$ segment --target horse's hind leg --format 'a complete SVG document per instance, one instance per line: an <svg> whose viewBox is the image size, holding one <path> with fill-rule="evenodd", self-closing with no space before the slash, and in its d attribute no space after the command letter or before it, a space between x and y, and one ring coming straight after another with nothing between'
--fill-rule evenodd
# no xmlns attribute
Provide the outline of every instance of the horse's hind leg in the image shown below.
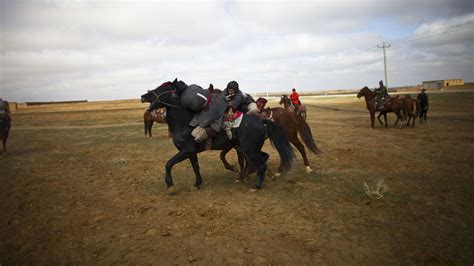
<svg viewBox="0 0 474 266"><path fill-rule="evenodd" d="M383 127L384 125L381 119L379 118L383 115L384 115L381 111L377 117L378 120L381 126Z"/></svg>
<svg viewBox="0 0 474 266"><path fill-rule="evenodd" d="M236 167L235 166L231 166L228 162L225 157L227 154L231 149L225 149L227 150L222 150L220 153L220 158L221 160L224 165L225 169L235 172L237 172L238 171Z"/></svg>
<svg viewBox="0 0 474 266"><path fill-rule="evenodd" d="M298 150L301 154L303 158L304 164L306 168L306 173L311 173L312 171L311 167L310 166L309 161L306 154L304 145L300 142L300 141L296 136L296 140L295 138L292 138L290 141ZM282 166L280 164L279 172L281 168L282 170Z"/></svg>
<svg viewBox="0 0 474 266"><path fill-rule="evenodd" d="M265 175L267 169L267 165L266 161L268 160L269 156L267 153L261 151L259 152L261 153L256 156L251 156L252 161L253 161L257 168L257 182L255 188L260 190L263 186Z"/></svg>

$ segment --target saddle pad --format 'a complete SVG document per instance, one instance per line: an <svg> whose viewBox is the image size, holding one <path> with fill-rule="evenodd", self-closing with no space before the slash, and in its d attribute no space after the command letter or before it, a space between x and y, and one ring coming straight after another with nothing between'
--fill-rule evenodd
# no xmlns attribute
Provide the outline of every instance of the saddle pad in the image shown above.
<svg viewBox="0 0 474 266"><path fill-rule="evenodd" d="M159 118L165 118L166 116L166 110L162 109L156 109L151 112L152 117Z"/></svg>
<svg viewBox="0 0 474 266"><path fill-rule="evenodd" d="M233 116L231 122L231 128L238 128L240 125L242 121L243 115L243 113L241 112L236 112Z"/></svg>

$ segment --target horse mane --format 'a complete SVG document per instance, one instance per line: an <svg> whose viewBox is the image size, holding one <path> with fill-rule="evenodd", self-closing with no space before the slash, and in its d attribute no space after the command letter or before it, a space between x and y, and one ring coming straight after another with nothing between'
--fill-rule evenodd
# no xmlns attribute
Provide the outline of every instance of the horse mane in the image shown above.
<svg viewBox="0 0 474 266"><path fill-rule="evenodd" d="M165 86L171 86L172 83L169 81L163 83L158 87Z"/></svg>

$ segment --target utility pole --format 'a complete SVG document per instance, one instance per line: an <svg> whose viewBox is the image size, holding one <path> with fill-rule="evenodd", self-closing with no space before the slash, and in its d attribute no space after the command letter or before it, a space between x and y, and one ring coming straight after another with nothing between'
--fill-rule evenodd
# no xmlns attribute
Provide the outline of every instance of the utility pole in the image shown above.
<svg viewBox="0 0 474 266"><path fill-rule="evenodd" d="M388 87L387 74L387 68L386 57L386 53L385 49L388 48L392 47L391 46L390 44L386 46L385 43L384 41L382 46L378 45L376 46L379 48L383 48L384 62L385 81L385 85L388 90L389 85Z"/></svg>

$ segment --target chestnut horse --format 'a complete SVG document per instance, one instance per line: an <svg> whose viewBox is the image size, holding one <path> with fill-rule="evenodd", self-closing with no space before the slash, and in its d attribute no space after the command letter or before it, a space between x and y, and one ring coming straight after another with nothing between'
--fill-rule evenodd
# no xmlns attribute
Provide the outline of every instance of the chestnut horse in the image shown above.
<svg viewBox="0 0 474 266"><path fill-rule="evenodd" d="M397 97L393 97L386 103L384 105L383 109L376 109L376 99L377 93L374 91L372 91L366 86L361 89L357 95L357 98L365 97L366 106L370 114L371 122L371 128L374 128L375 113L378 111L380 112L377 118L382 126L386 127L388 126L387 119L387 113L392 112L396 113L397 119L395 123L395 126L397 126L399 120L403 121L403 117L402 113L403 105L401 100ZM385 123L384 125L379 117L383 115L384 117Z"/></svg>
<svg viewBox="0 0 474 266"><path fill-rule="evenodd" d="M152 136L152 132L151 132L153 125L154 122L165 124L167 123L166 118L166 109L164 108L160 108L158 109L152 113L151 111L147 110L144 113L144 122L145 136L153 137ZM169 136L171 136L170 133L169 129Z"/></svg>
<svg viewBox="0 0 474 266"><path fill-rule="evenodd" d="M2 149L0 152L0 156L3 156L4 152L6 155L7 150L6 149L6 145L10 129L11 125L11 120L9 115L7 114L0 114L0 131L2 142Z"/></svg>
<svg viewBox="0 0 474 266"><path fill-rule="evenodd" d="M268 119L273 120L273 122L283 128L289 140L298 150L301 153L307 173L313 172L312 171L306 154L305 147L298 137L298 133L309 150L315 154L320 154L321 152L315 143L312 134L311 129L304 119L293 111L279 107L274 108L268 108L263 111L267 114ZM235 167L232 166L226 161L225 156L230 150L223 150L221 153L221 159L226 169L237 171ZM283 165L281 162L277 174L278 177L284 170ZM243 169L243 161L239 156L239 164L241 169Z"/></svg>
<svg viewBox="0 0 474 266"><path fill-rule="evenodd" d="M412 98L411 97L410 95L406 95L405 98L401 99L403 106L403 115L406 120L408 118L406 125L407 127L410 123L410 119L412 122L412 127L415 126L415 122L416 118L420 116L421 111L421 107L419 101Z"/></svg>
<svg viewBox="0 0 474 266"><path fill-rule="evenodd" d="M306 106L300 103L299 108L299 109L295 111L295 108L291 101L287 95L282 95L280 99L280 100L279 104L284 106L284 108L289 110L290 111L295 112L305 120L306 120Z"/></svg>

